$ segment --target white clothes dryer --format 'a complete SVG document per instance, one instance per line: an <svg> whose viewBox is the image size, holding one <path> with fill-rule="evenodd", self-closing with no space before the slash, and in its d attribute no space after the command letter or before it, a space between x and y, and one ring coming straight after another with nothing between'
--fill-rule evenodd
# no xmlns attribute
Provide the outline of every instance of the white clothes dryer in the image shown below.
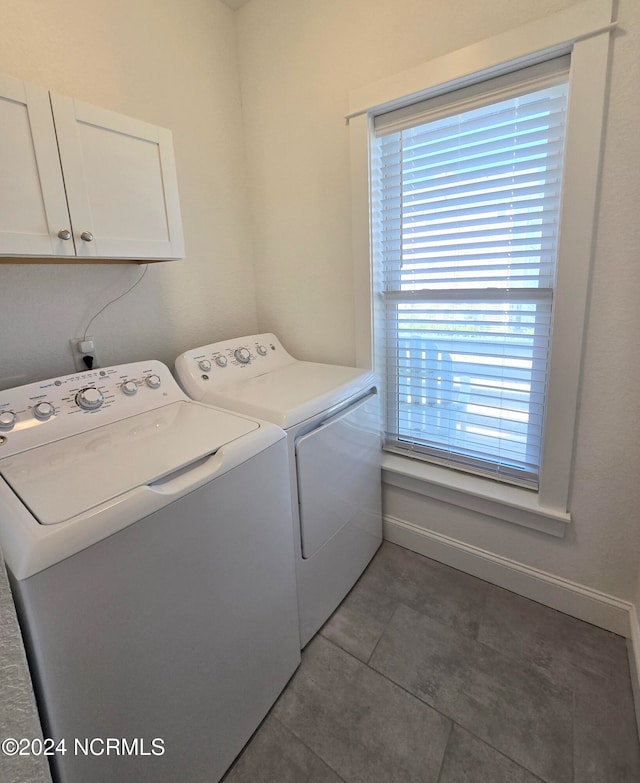
<svg viewBox="0 0 640 783"><path fill-rule="evenodd" d="M45 735L56 743L51 759L55 783L123 783L196 783L218 781L260 723L300 661L286 435L280 428L189 401L163 363L151 361L82 372L0 392L0 539L23 632Z"/></svg>
<svg viewBox="0 0 640 783"><path fill-rule="evenodd" d="M193 399L276 423L288 433L301 643L303 647L319 629L352 587L377 550L382 540L381 507L381 444L379 406L376 377L369 371L348 367L300 361L291 356L273 334L267 333L217 343L187 351L176 359L177 379Z"/></svg>

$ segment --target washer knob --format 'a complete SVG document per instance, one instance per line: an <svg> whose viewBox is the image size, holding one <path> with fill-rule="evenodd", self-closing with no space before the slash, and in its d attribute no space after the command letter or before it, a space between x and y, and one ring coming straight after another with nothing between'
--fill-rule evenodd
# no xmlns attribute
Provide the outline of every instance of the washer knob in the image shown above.
<svg viewBox="0 0 640 783"><path fill-rule="evenodd" d="M33 409L34 415L38 420L45 421L49 419L53 415L55 410L53 405L48 402L41 402L36 404Z"/></svg>
<svg viewBox="0 0 640 783"><path fill-rule="evenodd" d="M220 355L215 357L215 361L216 365L222 368L227 366L227 357L222 355Z"/></svg>
<svg viewBox="0 0 640 783"><path fill-rule="evenodd" d="M87 387L76 394L76 402L78 406L85 410L95 410L101 407L104 400L102 393L96 387Z"/></svg>
<svg viewBox="0 0 640 783"><path fill-rule="evenodd" d="M148 386L153 389L159 388L161 384L161 379L156 373L151 375L147 376L145 380L147 385Z"/></svg>
<svg viewBox="0 0 640 783"><path fill-rule="evenodd" d="M257 351L260 356L266 356L267 354L267 349L264 345L261 345L257 346Z"/></svg>
<svg viewBox="0 0 640 783"><path fill-rule="evenodd" d="M239 363L243 364L247 364L250 362L251 356L249 351L246 347L242 347L234 350L234 356Z"/></svg>
<svg viewBox="0 0 640 783"><path fill-rule="evenodd" d="M121 385L121 389L124 394L128 396L134 396L137 392L137 387L134 381L128 380Z"/></svg>
<svg viewBox="0 0 640 783"><path fill-rule="evenodd" d="M16 414L12 411L8 410L0 411L0 430L8 430L12 429L15 423L16 419Z"/></svg>
<svg viewBox="0 0 640 783"><path fill-rule="evenodd" d="M208 372L211 370L211 366L212 366L210 361L206 359L205 359L198 361L198 365L200 369L204 372Z"/></svg>

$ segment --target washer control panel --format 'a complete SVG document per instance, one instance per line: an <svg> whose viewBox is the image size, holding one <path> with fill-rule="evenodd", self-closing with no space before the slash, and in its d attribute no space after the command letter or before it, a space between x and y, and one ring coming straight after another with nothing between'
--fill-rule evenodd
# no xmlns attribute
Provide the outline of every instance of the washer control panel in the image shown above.
<svg viewBox="0 0 640 783"><path fill-rule="evenodd" d="M176 374L182 386L193 399L200 400L208 388L227 385L271 372L296 360L285 350L279 340L271 333L264 333L211 344L185 352L176 359Z"/></svg>
<svg viewBox="0 0 640 783"><path fill-rule="evenodd" d="M22 386L0 391L0 459L38 446L178 401L187 399L166 366L154 360L79 372Z"/></svg>

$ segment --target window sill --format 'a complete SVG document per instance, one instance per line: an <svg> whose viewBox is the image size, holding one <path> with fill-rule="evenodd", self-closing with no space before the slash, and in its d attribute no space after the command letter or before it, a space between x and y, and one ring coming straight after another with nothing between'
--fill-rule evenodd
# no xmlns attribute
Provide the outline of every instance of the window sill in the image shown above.
<svg viewBox="0 0 640 783"><path fill-rule="evenodd" d="M486 515L558 537L564 537L567 525L571 523L571 515L565 511L540 505L538 494L532 491L482 478L395 454L384 453L382 461L383 483Z"/></svg>

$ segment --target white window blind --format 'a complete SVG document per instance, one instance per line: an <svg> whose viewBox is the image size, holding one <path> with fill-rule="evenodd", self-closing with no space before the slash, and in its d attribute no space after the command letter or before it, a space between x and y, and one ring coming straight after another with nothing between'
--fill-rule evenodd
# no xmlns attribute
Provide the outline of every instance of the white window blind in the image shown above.
<svg viewBox="0 0 640 783"><path fill-rule="evenodd" d="M371 157L372 233L375 265L382 279L383 303L376 329L376 341L387 381L387 448L533 487L537 487L542 441L560 206L567 86L568 58L562 58L375 118Z"/></svg>

